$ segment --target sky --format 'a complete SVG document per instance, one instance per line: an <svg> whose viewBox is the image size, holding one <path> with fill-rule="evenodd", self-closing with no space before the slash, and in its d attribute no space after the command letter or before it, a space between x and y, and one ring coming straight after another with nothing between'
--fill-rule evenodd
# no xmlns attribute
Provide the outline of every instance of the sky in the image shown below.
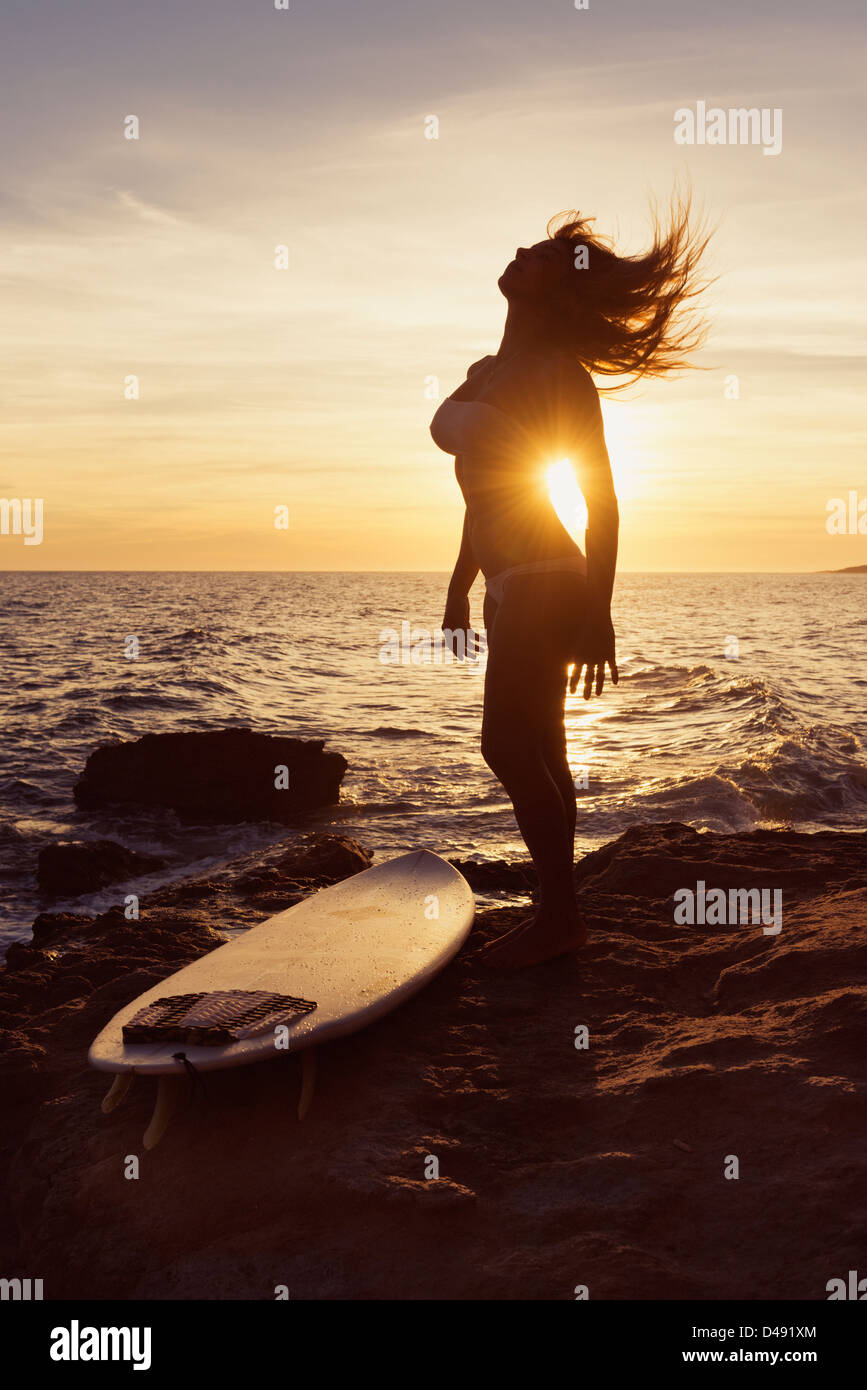
<svg viewBox="0 0 867 1390"><path fill-rule="evenodd" d="M711 330L693 371L602 400L621 513L621 570L797 571L867 563L867 535L828 533L832 499L867 496L865 456L864 29L860 0L739 0L698 6L694 0L592 0L580 11L572 0L291 0L279 11L272 0L4 0L0 34L2 324L0 328L0 499L43 499L42 543L0 533L0 569L450 570L458 548L463 507L449 458L436 449L427 430L438 400L462 381L469 363L497 349L506 307L495 282L517 247L542 239L550 216L577 207L630 254L647 244L652 198L665 205L676 181L686 182L714 231L706 269L717 278L703 299ZM767 156L759 144L676 144L675 111L699 104L781 111L781 152ZM124 138L134 115L139 139Z"/></svg>

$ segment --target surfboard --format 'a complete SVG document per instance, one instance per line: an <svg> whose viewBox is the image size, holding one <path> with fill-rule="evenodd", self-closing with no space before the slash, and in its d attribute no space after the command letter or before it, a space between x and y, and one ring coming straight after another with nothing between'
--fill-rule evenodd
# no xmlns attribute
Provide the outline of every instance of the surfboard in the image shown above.
<svg viewBox="0 0 867 1390"><path fill-rule="evenodd" d="M299 1118L304 1118L312 1099L314 1046L361 1029L404 1003L440 972L457 953L472 927L474 904L469 884L451 864L428 850L418 850L374 867L317 892L173 974L123 1007L96 1037L87 1056L92 1067L117 1074L102 1107L107 1114L121 1101L134 1075L155 1075L160 1083L155 1111L143 1141L152 1149L165 1130L175 1105L177 1083L188 1074L250 1064L288 1052L302 1051L305 1062ZM210 1045L173 1041L127 1042L122 1031L147 1006L168 998L230 991L267 992L302 1000L315 1006L275 1027L269 1025L233 1041Z"/></svg>

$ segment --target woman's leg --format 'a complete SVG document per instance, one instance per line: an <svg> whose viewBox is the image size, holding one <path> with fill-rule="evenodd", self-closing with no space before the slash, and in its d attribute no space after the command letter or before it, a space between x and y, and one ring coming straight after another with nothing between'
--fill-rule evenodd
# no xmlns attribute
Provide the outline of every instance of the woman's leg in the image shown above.
<svg viewBox="0 0 867 1390"><path fill-rule="evenodd" d="M559 575L513 577L496 614L493 632L489 630L482 749L484 757L511 797L518 825L539 876L540 902L536 916L486 949L486 958L503 967L531 964L580 945L584 934L576 900L573 875L574 791L566 759L563 717L566 681L562 636L565 613L575 611L575 588Z"/></svg>
<svg viewBox="0 0 867 1390"><path fill-rule="evenodd" d="M574 843L577 815L577 800L575 786L568 760L565 727L565 699L568 683L567 676L564 671L562 685L557 695L557 708L546 728L546 738L543 748L543 755L550 774L560 792L566 812L567 832L570 849L570 860L574 862Z"/></svg>

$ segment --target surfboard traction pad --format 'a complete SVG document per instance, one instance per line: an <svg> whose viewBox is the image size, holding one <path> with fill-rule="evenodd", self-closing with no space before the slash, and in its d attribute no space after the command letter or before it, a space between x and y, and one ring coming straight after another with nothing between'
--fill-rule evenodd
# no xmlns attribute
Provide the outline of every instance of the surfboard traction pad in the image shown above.
<svg viewBox="0 0 867 1390"><path fill-rule="evenodd" d="M162 997L145 1006L122 1027L124 1043L135 1044L174 1041L200 1046L220 1046L244 1039L288 1023L317 1009L316 1002L268 991L220 990L216 991Z"/></svg>

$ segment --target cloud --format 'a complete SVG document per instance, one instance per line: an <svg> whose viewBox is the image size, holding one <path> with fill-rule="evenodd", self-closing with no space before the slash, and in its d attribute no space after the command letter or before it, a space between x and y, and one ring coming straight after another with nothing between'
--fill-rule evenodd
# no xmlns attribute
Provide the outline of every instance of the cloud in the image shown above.
<svg viewBox="0 0 867 1390"><path fill-rule="evenodd" d="M127 190L115 189L116 197L121 206L133 213L143 221L171 227L180 227L184 224L181 219L155 206L148 204Z"/></svg>

